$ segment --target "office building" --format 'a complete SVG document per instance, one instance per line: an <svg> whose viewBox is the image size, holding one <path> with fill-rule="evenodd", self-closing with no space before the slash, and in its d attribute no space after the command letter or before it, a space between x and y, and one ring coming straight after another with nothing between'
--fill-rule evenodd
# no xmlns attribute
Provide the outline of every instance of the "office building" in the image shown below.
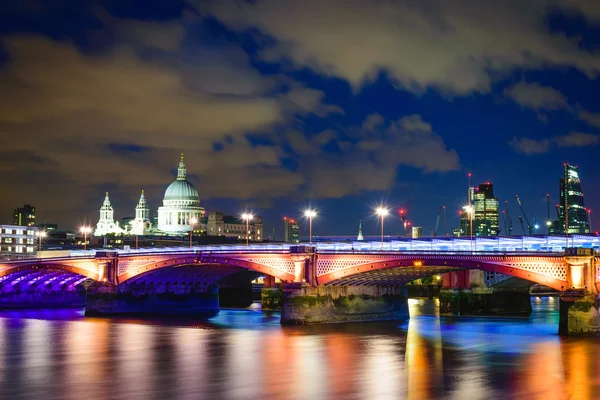
<svg viewBox="0 0 600 400"><path fill-rule="evenodd" d="M284 242L289 243L299 243L299 228L297 220L292 218L284 217Z"/></svg>
<svg viewBox="0 0 600 400"><path fill-rule="evenodd" d="M207 236L221 236L243 240L246 240L246 225L248 228L248 240L255 241L259 242L263 240L263 225L261 216L255 216L249 221L247 225L245 220L218 212L209 212L206 217L200 219L198 228L202 231L205 231Z"/></svg>
<svg viewBox="0 0 600 400"><path fill-rule="evenodd" d="M474 215L473 226L474 236L496 236L499 231L499 203L493 192L493 186L489 181L483 184L480 184L474 193L473 209Z"/></svg>
<svg viewBox="0 0 600 400"><path fill-rule="evenodd" d="M27 204L20 208L16 208L13 213L13 225L18 226L26 226L31 227L35 225L35 206Z"/></svg>
<svg viewBox="0 0 600 400"><path fill-rule="evenodd" d="M550 230L550 234L562 235L567 234L583 234L590 233L589 221L587 211L584 204L584 196L582 191L582 187L578 172L578 167L570 164L564 163L563 177L559 181L559 203L557 207L558 219L553 222Z"/></svg>
<svg viewBox="0 0 600 400"><path fill-rule="evenodd" d="M38 238L36 234L39 231L34 227L28 227L16 225L0 225L0 258L7 259L30 257L35 255Z"/></svg>

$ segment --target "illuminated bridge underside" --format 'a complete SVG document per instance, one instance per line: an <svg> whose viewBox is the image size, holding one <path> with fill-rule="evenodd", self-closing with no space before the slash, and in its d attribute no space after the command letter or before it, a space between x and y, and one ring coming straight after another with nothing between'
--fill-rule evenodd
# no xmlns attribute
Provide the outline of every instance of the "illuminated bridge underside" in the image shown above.
<svg viewBox="0 0 600 400"><path fill-rule="evenodd" d="M208 285L217 283L224 278L239 273L247 271L246 269L238 267L212 264L204 264L200 265L185 265L170 267L165 267L140 274L127 280L123 284L125 288L134 286L150 288L154 288L158 291L188 291L192 289L199 290L204 290Z"/></svg>
<svg viewBox="0 0 600 400"><path fill-rule="evenodd" d="M336 254L334 255L320 255L317 264L317 279L319 284L330 285L357 284L362 281L366 284L379 284L378 278L387 283L405 283L421 277L461 269L474 269L499 273L523 279L550 287L557 290L568 288L566 273L567 270L561 256L534 257L506 256L449 256L426 255L419 257L412 255L350 255Z"/></svg>
<svg viewBox="0 0 600 400"><path fill-rule="evenodd" d="M4 294L34 290L37 292L46 292L62 290L71 291L76 290L77 286L89 278L73 272L59 269L21 268L18 270L0 277L0 294Z"/></svg>

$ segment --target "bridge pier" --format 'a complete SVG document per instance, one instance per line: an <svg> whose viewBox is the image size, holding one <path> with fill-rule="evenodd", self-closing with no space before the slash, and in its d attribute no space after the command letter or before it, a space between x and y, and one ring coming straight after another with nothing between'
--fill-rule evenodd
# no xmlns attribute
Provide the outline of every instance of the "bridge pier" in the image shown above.
<svg viewBox="0 0 600 400"><path fill-rule="evenodd" d="M440 309L440 315L449 316L529 316L532 311L529 288L488 288L484 289L458 288L442 288L439 295Z"/></svg>
<svg viewBox="0 0 600 400"><path fill-rule="evenodd" d="M282 325L307 324L316 324L394 320L405 320L409 318L406 286L312 286L300 283L284 284L283 291L283 305L281 319Z"/></svg>
<svg viewBox="0 0 600 400"><path fill-rule="evenodd" d="M568 280L571 287L561 293L559 307L559 335L570 336L600 336L600 295L598 291L597 277L599 273L593 249L571 248L566 250L565 259L568 266Z"/></svg>
<svg viewBox="0 0 600 400"><path fill-rule="evenodd" d="M127 285L123 287L105 282L94 282L87 290L85 316L135 314L170 315L197 315L205 317L216 315L220 310L218 286L213 284L201 290L172 290L160 290L144 285Z"/></svg>

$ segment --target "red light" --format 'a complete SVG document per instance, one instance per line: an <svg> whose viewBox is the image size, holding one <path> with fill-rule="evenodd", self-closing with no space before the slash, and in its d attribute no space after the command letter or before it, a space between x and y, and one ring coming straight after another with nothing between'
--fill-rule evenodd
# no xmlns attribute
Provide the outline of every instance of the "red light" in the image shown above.
<svg viewBox="0 0 600 400"><path fill-rule="evenodd" d="M294 223L294 220L292 219L289 221L292 223Z"/></svg>
<svg viewBox="0 0 600 400"><path fill-rule="evenodd" d="M468 173L468 177L471 177L473 175L470 173Z"/></svg>
<svg viewBox="0 0 600 400"><path fill-rule="evenodd" d="M283 216L285 217L282 219L287 220L287 216Z"/></svg>

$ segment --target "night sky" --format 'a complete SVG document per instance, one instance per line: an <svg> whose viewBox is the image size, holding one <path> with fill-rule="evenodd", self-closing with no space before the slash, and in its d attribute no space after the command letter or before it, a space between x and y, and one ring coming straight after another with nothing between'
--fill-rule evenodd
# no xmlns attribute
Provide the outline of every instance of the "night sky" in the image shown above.
<svg viewBox="0 0 600 400"><path fill-rule="evenodd" d="M509 200L515 234L520 234L515 194L519 194L530 218L546 221L546 192L556 204L563 162L578 164L587 206L592 210L592 230L600 229L600 162L600 3L596 0L514 0L498 1L454 0L361 1L355 0L156 1L4 0L0 9L0 122L1 222L10 223L12 209L27 202L36 205L38 222L58 223L65 230L86 222L96 224L105 191L109 191L117 219L132 215L141 190L145 190L154 215L168 184L174 180L180 152L184 151L189 179L198 189L206 211L242 212L249 209L264 216L267 234L274 227L281 236L283 215L296 216L310 204L320 212L314 223L315 235L355 235L360 218L366 235L379 233L373 208L381 202L398 209L411 198L408 217L426 233L434 226L439 206L447 205L449 230L458 225L458 211L466 202L468 171L473 173L473 184L491 181L499 201ZM386 223L386 234L400 234L400 219L395 216Z"/></svg>

